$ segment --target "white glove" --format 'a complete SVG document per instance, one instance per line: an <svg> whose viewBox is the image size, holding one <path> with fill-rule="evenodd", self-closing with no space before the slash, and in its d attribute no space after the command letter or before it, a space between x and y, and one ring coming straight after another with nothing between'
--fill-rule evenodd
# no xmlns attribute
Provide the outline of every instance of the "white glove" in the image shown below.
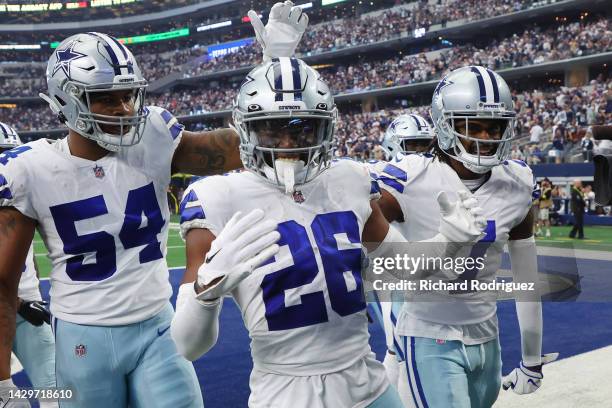
<svg viewBox="0 0 612 408"><path fill-rule="evenodd" d="M259 266L278 252L279 247L276 243L280 237L277 227L277 223L268 219L264 220L264 210L257 209L244 216L239 211L233 216L213 242L207 255L205 263L201 265L198 271L197 283L199 287L209 286L195 297L199 300L210 301L223 296L233 290L241 281L247 277ZM212 282L219 277L218 282Z"/></svg>
<svg viewBox="0 0 612 408"><path fill-rule="evenodd" d="M503 378L502 386L504 390L512 389L517 394L529 394L535 392L540 387L543 378L542 369L542 365L555 361L558 357L560 353L550 353L542 355L541 364L537 366L529 367L524 366L523 362L521 360L519 367L514 369L510 374Z"/></svg>
<svg viewBox="0 0 612 408"><path fill-rule="evenodd" d="M399 373L399 366L401 363L397 361L397 357L395 354L391 354L388 349L385 356L383 361L383 365L385 368L386 373L390 383L397 388Z"/></svg>
<svg viewBox="0 0 612 408"><path fill-rule="evenodd" d="M30 408L30 405L27 399L11 399L10 396L11 390L17 390L11 378L4 380L0 381L0 408Z"/></svg>
<svg viewBox="0 0 612 408"><path fill-rule="evenodd" d="M248 16L255 31L257 40L263 49L264 62L268 61L272 58L281 57L292 57L308 24L308 16L304 13L300 7L294 6L292 2L288 0L283 3L276 3L271 8L267 24L265 28L257 13L253 10L248 11Z"/></svg>
<svg viewBox="0 0 612 408"><path fill-rule="evenodd" d="M459 199L453 204L450 203L446 192L443 191L438 194L437 199L440 208L441 218L439 229L439 233L445 237L449 242L458 243L478 242L485 235L483 232L487 224L482 215L484 211L478 205L477 201L468 191L458 191Z"/></svg>

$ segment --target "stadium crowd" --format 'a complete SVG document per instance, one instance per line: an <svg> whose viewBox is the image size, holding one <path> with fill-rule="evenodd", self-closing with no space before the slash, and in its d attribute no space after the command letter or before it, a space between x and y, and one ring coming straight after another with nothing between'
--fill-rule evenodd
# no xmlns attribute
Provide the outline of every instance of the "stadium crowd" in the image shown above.
<svg viewBox="0 0 612 408"><path fill-rule="evenodd" d="M400 55L384 60L366 60L335 66L321 70L323 76L337 93L346 93L421 82L439 78L449 71L464 65L483 65L495 70L503 68L529 65L593 54L612 50L612 32L609 28L608 20L604 18L593 22L564 24L542 31L536 27L502 40L494 40L490 45L480 48L472 44L445 49L436 56L428 58L424 53L416 55ZM158 55L141 54L136 56L145 76L150 82L180 70L181 64L197 55L202 55L203 48L190 48ZM0 88L3 96L26 96L37 95L45 86L38 70L31 80L0 80ZM261 51L250 45L239 52L215 59L206 66L219 70L239 67L247 62L252 63L260 58ZM223 109L231 106L231 98L210 98L209 91L204 91L199 94L198 104L205 106L207 111ZM28 77L26 72L18 78ZM171 59L174 63L168 63Z"/></svg>
<svg viewBox="0 0 612 408"><path fill-rule="evenodd" d="M502 0L489 0L483 1L471 0L462 2L462 7L448 7L449 3L455 3L447 0L435 4L429 3L423 4L418 2L415 7L403 6L366 14L357 19L349 18L312 25L304 35L296 53L303 56L312 53L318 53L346 48L364 44L383 41L398 37L403 33L409 33L418 28L428 28L433 25L438 24L445 25L450 21L462 20L466 22L514 12L531 7L532 2L510 2ZM201 62L187 71L188 75L195 76L207 71L221 71L254 64L258 62L261 54L255 46L245 47L238 52L224 57Z"/></svg>
<svg viewBox="0 0 612 408"><path fill-rule="evenodd" d="M604 51L611 50L611 32L606 17L597 21L585 23L577 22L556 26L543 31L537 27L528 29L523 32L501 40L494 39L488 46L480 48L472 44L453 48L452 63L461 65L463 60L472 58L493 69L498 69L504 66L521 66L574 57ZM186 70L185 76L195 76L210 72L230 70L259 63L261 53L257 45L243 47L235 53L209 60L201 59L202 63L197 64ZM331 50L337 47L327 45L326 36L315 36L316 40L307 41L311 33L317 31L316 27L307 33L301 43L299 53L303 57L309 51L318 53L325 49ZM368 34L363 33L356 37L362 41L373 42L382 41L387 38L367 25ZM335 41L344 42L343 38L350 34L339 32ZM396 66L402 57L396 57L391 63ZM359 45L349 41L347 46ZM327 23L320 26L327 27ZM329 30L334 29L333 24Z"/></svg>
<svg viewBox="0 0 612 408"><path fill-rule="evenodd" d="M70 8L65 7L59 10L54 10L46 12L36 11L27 11L9 12L3 13L3 23L10 24L19 24L21 23L34 24L49 22L88 20L116 18L155 12L162 11L167 8L167 2L163 0L138 0L131 2L124 2L124 5L117 2L111 6L96 7ZM173 6L178 7L188 5L196 2L198 0L173 0ZM40 3L37 1L29 3Z"/></svg>
<svg viewBox="0 0 612 408"><path fill-rule="evenodd" d="M550 162L561 162L571 160L590 160L597 145L592 141L589 130L590 125L612 123L612 107L608 97L612 87L612 80L600 78L592 81L588 86L576 88L561 88L552 93L538 90L514 94L518 118L516 126L517 133L522 138L513 145L512 158L523 160L531 164ZM387 109L373 112L341 113L337 125L336 137L337 155L366 159L374 157L375 147L381 143L387 124L405 109ZM21 131L59 128L59 123L49 109L41 107L33 108L20 107L15 109L0 109L0 121L11 124ZM218 111L213 104L208 105L201 103L202 90L190 90L148 98L148 104L163 106L178 116L191 116L213 111ZM225 89L209 89L206 94L209 101L219 100L224 109L230 108L235 92ZM188 129L208 129L211 125L207 122L189 121ZM427 118L429 106L409 108Z"/></svg>
<svg viewBox="0 0 612 408"><path fill-rule="evenodd" d="M437 59L429 60L423 55L399 55L384 61L364 61L360 63L335 67L335 78L331 79L332 88L339 92L347 92L413 83L437 78L448 70L467 64L480 64L496 69L536 64L612 50L611 40L612 35L606 18L592 22L577 22L556 26L543 31L536 27L502 40L494 40L484 48L469 44L446 49ZM469 2L469 7L457 11L451 7L442 7L439 15L434 13L441 6L433 4L411 10L406 7L399 7L382 12L384 19L380 16L341 20L341 24L325 23L313 26L306 34L300 46L301 53L308 51L320 53L324 50L337 48L330 39L351 46L359 45L359 41L382 41L392 35L387 30L401 32L406 30L405 24L433 24L445 15L450 19L476 19L483 16L474 2ZM144 74L149 81L154 81L175 72L182 72L187 77L250 66L260 61L261 51L256 43L225 56L208 59L204 47L194 46L156 53L147 48L138 47L134 50ZM16 77L3 77L4 69L0 68L0 88L2 95L15 97L37 95L45 85L41 78L45 66L36 66L35 72L22 72ZM498 13L509 12L513 9L504 2L491 0L499 7Z"/></svg>

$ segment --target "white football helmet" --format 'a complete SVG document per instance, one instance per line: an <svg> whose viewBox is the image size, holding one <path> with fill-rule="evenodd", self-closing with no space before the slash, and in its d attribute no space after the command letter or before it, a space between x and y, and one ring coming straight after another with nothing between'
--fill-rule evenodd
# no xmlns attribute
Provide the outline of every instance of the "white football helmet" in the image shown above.
<svg viewBox="0 0 612 408"><path fill-rule="evenodd" d="M438 140L438 145L445 153L464 164L466 168L476 173L485 173L508 158L510 154L511 143L514 139L514 131L516 115L510 90L504 79L493 71L480 66L468 66L453 71L439 82L434 92L431 109L431 115ZM487 120L490 124L487 130L490 134L495 129L500 135L499 139L483 139L470 136L470 130L481 127L473 120ZM469 141L473 147L468 152L460 140ZM455 124L460 120L460 126L465 126L464 132L457 132Z"/></svg>
<svg viewBox="0 0 612 408"><path fill-rule="evenodd" d="M233 120L241 140L241 157L246 169L285 189L288 194L295 191L294 186L309 182L330 165L332 152L332 143L337 115L337 111L330 89L320 76L318 72L299 59L280 57L260 65L249 73L241 86L233 108Z"/></svg>
<svg viewBox="0 0 612 408"><path fill-rule="evenodd" d="M144 108L145 91L147 84L131 52L115 38L102 33L91 32L73 35L61 42L49 60L46 73L49 95L39 94L45 99L61 121L78 134L95 141L107 150L116 151L122 147L135 145L141 140L146 122L146 112ZM121 91L122 90L133 90L134 110L135 114L131 116L113 116L91 113L91 94L97 92ZM105 132L100 125L117 127L119 131L115 134Z"/></svg>
<svg viewBox="0 0 612 408"><path fill-rule="evenodd" d="M22 142L18 134L15 129L8 125L4 123L0 122L0 151L14 148L22 144Z"/></svg>
<svg viewBox="0 0 612 408"><path fill-rule="evenodd" d="M414 147L415 144L420 144L429 145L433 139L433 132L427 120L421 116L416 114L400 115L388 126L382 143L382 147L387 155L388 160L396 156L397 153L410 154L419 152Z"/></svg>

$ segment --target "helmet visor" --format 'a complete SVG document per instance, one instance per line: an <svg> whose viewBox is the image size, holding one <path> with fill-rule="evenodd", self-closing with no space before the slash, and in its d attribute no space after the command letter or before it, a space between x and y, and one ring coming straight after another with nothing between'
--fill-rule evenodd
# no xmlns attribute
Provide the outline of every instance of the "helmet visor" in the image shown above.
<svg viewBox="0 0 612 408"><path fill-rule="evenodd" d="M292 117L294 118L280 118L257 120L249 121L247 126L251 140L257 147L280 149L297 149L317 147L322 143L325 134L324 129L324 124L321 119Z"/></svg>
<svg viewBox="0 0 612 408"><path fill-rule="evenodd" d="M400 146L403 153L422 153L428 151L432 140L431 138L404 138L400 140Z"/></svg>

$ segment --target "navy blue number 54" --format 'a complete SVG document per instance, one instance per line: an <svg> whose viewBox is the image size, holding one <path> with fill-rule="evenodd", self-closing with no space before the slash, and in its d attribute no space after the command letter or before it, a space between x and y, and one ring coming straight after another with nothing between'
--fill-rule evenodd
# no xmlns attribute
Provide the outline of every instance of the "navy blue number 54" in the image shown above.
<svg viewBox="0 0 612 408"><path fill-rule="evenodd" d="M299 304L287 306L285 302L285 291L303 286L313 282L319 272L314 249L308 237L306 228L294 221L279 223L278 230L281 236L279 246L287 245L293 261L291 265L265 276L261 284L269 331L273 331L297 328L327 322L328 318L324 295L321 290L301 295ZM351 244L361 244L358 221L355 214L350 211L317 214L310 226L316 243L324 273L332 310L341 316L345 316L358 312L366 307L362 292L361 263L362 252L360 246L339 249L336 236L345 236Z"/></svg>
<svg viewBox="0 0 612 408"><path fill-rule="evenodd" d="M97 281L105 279L113 275L117 271L116 256L116 248L114 236L104 231L78 235L75 222L107 214L108 210L103 195L93 197L51 207L50 210L58 233L64 245L64 253L73 256L68 259L66 265L66 273L74 281ZM162 258L161 243L157 240L157 236L161 231L165 222L158 204L153 184L151 183L142 187L129 191L125 211L125 217L119 236L120 241L125 249L144 246L139 255L139 260L141 264ZM96 263L84 263L84 258L86 253L95 253ZM143 214L147 220L146 226L141 227L141 223Z"/></svg>

